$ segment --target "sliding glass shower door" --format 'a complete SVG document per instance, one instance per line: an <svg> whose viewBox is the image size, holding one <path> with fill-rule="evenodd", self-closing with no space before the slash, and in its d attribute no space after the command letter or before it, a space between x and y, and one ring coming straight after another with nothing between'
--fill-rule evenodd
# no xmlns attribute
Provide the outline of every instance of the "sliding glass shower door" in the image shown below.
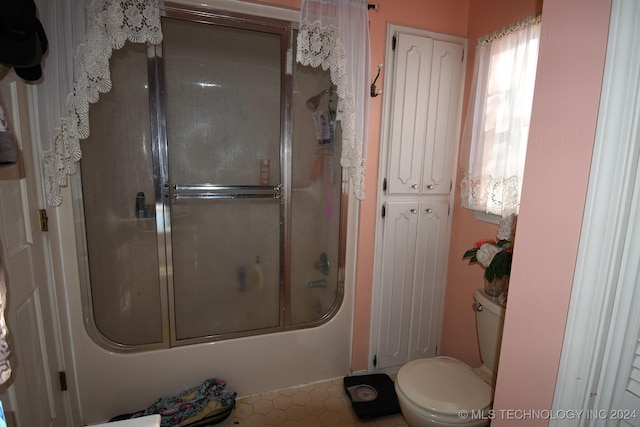
<svg viewBox="0 0 640 427"><path fill-rule="evenodd" d="M280 219L283 206L280 191L282 179L281 161L282 127L282 34L202 24L174 19L163 19L164 40L162 51L166 113L166 148L168 168L166 197L170 214L165 218L171 225L169 256L173 270L169 278L172 284L175 339L180 340L243 331L278 327L280 323L282 229Z"/></svg>

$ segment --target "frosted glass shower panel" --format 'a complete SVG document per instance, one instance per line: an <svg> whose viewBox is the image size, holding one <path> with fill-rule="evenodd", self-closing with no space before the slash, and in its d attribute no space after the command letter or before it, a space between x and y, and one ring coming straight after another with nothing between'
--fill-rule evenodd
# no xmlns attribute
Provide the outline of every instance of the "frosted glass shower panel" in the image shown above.
<svg viewBox="0 0 640 427"><path fill-rule="evenodd" d="M319 143L315 131L314 116L325 113L329 118L337 106L337 95L332 89L330 94L326 89L333 88L329 72L295 63L294 68L294 93L292 101L293 133L291 172L292 181L291 196L291 276L289 321L294 325L313 323L328 317L339 302L338 282L340 273L339 234L341 207L342 170L340 165L341 133L339 122L332 122L334 137L330 142ZM309 108L307 100L322 93L314 111Z"/></svg>
<svg viewBox="0 0 640 427"><path fill-rule="evenodd" d="M172 201L172 241L176 336L178 340L235 333L279 326L280 282L280 250L279 203L276 199L240 200L185 200L180 199Z"/></svg>
<svg viewBox="0 0 640 427"><path fill-rule="evenodd" d="M95 325L104 336L116 343L126 345L161 343L163 341L157 232L155 218L155 204L147 81L146 46L139 44L127 44L123 49L115 50L111 59L112 90L100 96L100 101L91 106L90 124L91 134L82 144L83 157L81 161L86 237L90 276L90 290ZM140 215L136 207L136 195L145 193L145 214Z"/></svg>
<svg viewBox="0 0 640 427"><path fill-rule="evenodd" d="M281 147L281 35L253 30L165 19L163 23L164 40L163 53L165 76L167 146L171 199L171 234L173 269L173 289L176 341L280 327L281 294L280 248L282 243L280 223L281 203L279 197Z"/></svg>
<svg viewBox="0 0 640 427"><path fill-rule="evenodd" d="M175 20L165 19L163 23L167 128L170 175L172 184L274 185L280 182L281 100L281 40L278 34Z"/></svg>

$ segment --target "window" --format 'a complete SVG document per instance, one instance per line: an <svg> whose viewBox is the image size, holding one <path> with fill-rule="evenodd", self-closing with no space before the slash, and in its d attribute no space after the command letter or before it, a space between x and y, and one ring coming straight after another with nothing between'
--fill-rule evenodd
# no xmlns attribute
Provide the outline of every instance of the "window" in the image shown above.
<svg viewBox="0 0 640 427"><path fill-rule="evenodd" d="M536 71L540 28L540 14L536 14L478 40L470 98L462 141L462 155L463 163L468 157L468 163L463 165L464 175L461 185L461 201L463 207L482 213L504 216L517 212L519 207Z"/></svg>

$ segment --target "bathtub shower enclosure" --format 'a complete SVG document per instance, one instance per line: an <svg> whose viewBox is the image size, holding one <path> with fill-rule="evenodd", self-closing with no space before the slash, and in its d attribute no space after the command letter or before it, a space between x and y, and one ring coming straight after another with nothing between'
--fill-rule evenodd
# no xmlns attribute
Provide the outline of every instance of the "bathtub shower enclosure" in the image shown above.
<svg viewBox="0 0 640 427"><path fill-rule="evenodd" d="M92 106L90 121L91 136L82 144L81 181L75 188L80 247L84 249L82 266L84 317L88 331L95 341L110 350L133 351L154 349L303 328L325 323L339 309L343 297L346 202L340 165L340 130L332 126L336 102L328 72L295 63L295 33L290 22L183 9L170 5L164 7L162 21L164 39L161 45L128 44L110 59L113 89Z"/></svg>

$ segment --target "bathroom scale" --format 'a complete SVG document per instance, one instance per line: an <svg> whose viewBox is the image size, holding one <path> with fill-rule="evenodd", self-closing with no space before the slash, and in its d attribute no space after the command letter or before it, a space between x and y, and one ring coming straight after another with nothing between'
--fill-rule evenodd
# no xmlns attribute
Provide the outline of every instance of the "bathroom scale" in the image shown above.
<svg viewBox="0 0 640 427"><path fill-rule="evenodd" d="M346 392L352 403L352 407L360 419L367 419L391 415L400 413L400 408L394 386L393 380L387 374L369 374L371 375L352 376L344 377L344 387Z"/></svg>

